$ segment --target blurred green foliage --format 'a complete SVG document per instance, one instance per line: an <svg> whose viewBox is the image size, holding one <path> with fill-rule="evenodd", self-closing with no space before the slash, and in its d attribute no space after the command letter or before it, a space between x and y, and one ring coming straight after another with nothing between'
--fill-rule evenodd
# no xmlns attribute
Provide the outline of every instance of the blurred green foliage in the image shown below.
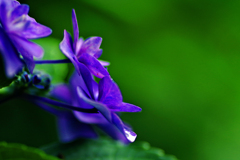
<svg viewBox="0 0 240 160"><path fill-rule="evenodd" d="M177 160L175 156L165 154L164 151L158 148L151 147L148 142L137 142L127 145L123 144L112 139L100 137L99 139L89 140L80 139L66 144L60 143L54 143L41 147L42 150L49 155L58 156L60 152L62 156L67 160L75 160L82 159L95 160L99 159L108 160Z"/></svg>
<svg viewBox="0 0 240 160"><path fill-rule="evenodd" d="M138 135L137 140L147 141L153 146L162 148L169 154L176 155L179 159L190 160L213 160L240 159L240 126L240 76L239 72L240 64L240 1L236 0L229 1L215 0L192 1L188 0L177 1L171 0L166 1L152 0L128 1L104 0L73 0L69 1L63 0L22 0L21 3L30 4L30 16L34 17L37 21L53 29L52 37L62 40L64 28L72 33L71 16L71 9L75 7L81 36L85 38L92 36L100 36L104 39L102 44L103 54L101 59L112 62L109 68L110 75L118 84L122 92L125 101L142 107L143 111L139 113L122 113L122 119L130 123ZM0 106L0 140L24 143L28 145L37 146L57 140L54 117L22 100L16 100Z"/></svg>
<svg viewBox="0 0 240 160"><path fill-rule="evenodd" d="M61 160L57 158L46 154L41 150L36 148L28 147L24 145L15 143L12 143L0 142L0 159L3 160Z"/></svg>

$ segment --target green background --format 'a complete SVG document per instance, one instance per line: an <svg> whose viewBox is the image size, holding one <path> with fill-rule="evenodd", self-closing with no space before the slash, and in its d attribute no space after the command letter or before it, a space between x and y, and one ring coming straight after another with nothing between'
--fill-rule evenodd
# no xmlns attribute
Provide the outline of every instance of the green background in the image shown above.
<svg viewBox="0 0 240 160"><path fill-rule="evenodd" d="M170 0L166 1L156 0L68 0L22 0L21 3L29 4L30 8L29 15L33 17L40 23L52 28L53 32L51 37L60 39L56 42L63 40L63 30L66 29L72 33L71 9L75 8L78 20L80 35L85 38L92 36L101 36L103 40L101 47L103 51L102 59L112 62L109 68L110 75L118 84L122 92L125 101L139 106L144 110L140 113L122 113L122 119L130 123L134 130L138 134L137 141L141 140L148 141L153 146L162 148L169 154L175 155L182 160L233 160L240 159L240 76L239 72L240 64L240 1L207 0L195 1L186 0L178 1ZM21 100L14 100L0 106L0 141L18 142L37 147L57 140L55 122L55 117ZM55 73L61 72L61 66ZM61 53L56 49L56 55Z"/></svg>

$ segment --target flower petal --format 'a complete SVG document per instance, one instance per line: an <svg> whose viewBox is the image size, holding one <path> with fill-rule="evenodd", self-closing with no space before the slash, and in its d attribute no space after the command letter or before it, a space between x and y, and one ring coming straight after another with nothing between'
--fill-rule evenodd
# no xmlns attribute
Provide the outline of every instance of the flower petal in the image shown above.
<svg viewBox="0 0 240 160"><path fill-rule="evenodd" d="M107 105L108 106L121 106L122 104L122 96L120 90L117 85L110 77L111 76L106 76L100 80L99 83L99 94L98 101L102 102L102 103Z"/></svg>
<svg viewBox="0 0 240 160"><path fill-rule="evenodd" d="M128 126L124 125L120 118L114 113L112 111L112 123L119 129L121 133L125 135L125 136L130 142L134 142L137 136L136 133L133 132Z"/></svg>
<svg viewBox="0 0 240 160"><path fill-rule="evenodd" d="M81 56L81 52L79 52L81 48L84 41L84 39L83 38L79 38L76 45L76 49L75 52L77 57L79 58Z"/></svg>
<svg viewBox="0 0 240 160"><path fill-rule="evenodd" d="M83 53L78 60L84 64L86 65L93 75L99 78L103 78L105 76L109 75L108 71L106 70L96 58L86 53Z"/></svg>
<svg viewBox="0 0 240 160"><path fill-rule="evenodd" d="M108 123L108 120L100 113L86 113L74 111L75 112L73 112L77 119L81 121L81 122L93 124L103 124Z"/></svg>
<svg viewBox="0 0 240 160"><path fill-rule="evenodd" d="M90 55L96 57L94 58L98 58L100 57L102 53L101 49L99 49L100 45L101 45L102 39L101 37L91 37L87 39L86 39L83 44L81 49L80 52L89 54Z"/></svg>
<svg viewBox="0 0 240 160"><path fill-rule="evenodd" d="M95 107L85 101L84 99L80 98L79 98L76 87L80 87L82 92L81 94L87 99L87 97L91 99L91 95L90 94L87 86L83 79L84 75L83 73L83 76L79 76L76 72L74 72L70 80L71 91L73 99L74 99L73 104L82 108L86 108L90 109ZM74 111L74 115L81 121L87 123L99 124L100 123L106 123L108 122L104 116L100 113L85 113ZM94 93L93 93L95 98L92 99L94 99L97 97L98 92L97 83L92 79L91 74L88 81L85 77L85 81L86 79L87 83L92 82L92 88ZM89 76L88 74L87 78ZM83 66L86 68L84 65ZM96 91L97 93L95 93Z"/></svg>
<svg viewBox="0 0 240 160"><path fill-rule="evenodd" d="M80 75L80 70L78 66L80 62L79 63L74 52L73 48L73 44L71 36L65 29L64 31L64 37L59 46L61 51L62 51L62 53L70 59L79 75Z"/></svg>
<svg viewBox="0 0 240 160"><path fill-rule="evenodd" d="M13 23L17 23L16 22L21 20L21 18L24 14L25 17L27 13L28 15L29 10L29 6L24 4L23 5L19 5L15 8L14 9L11 14L10 21L16 21Z"/></svg>
<svg viewBox="0 0 240 160"><path fill-rule="evenodd" d="M74 36L73 49L76 54L77 52L77 45L79 34L79 30L77 20L76 14L74 8L72 11L72 20L73 28Z"/></svg>
<svg viewBox="0 0 240 160"><path fill-rule="evenodd" d="M14 0L15 1L11 1L11 5L13 9L14 8L20 5L20 3L18 1Z"/></svg>
<svg viewBox="0 0 240 160"><path fill-rule="evenodd" d="M59 46L60 46L60 49L65 56L67 56L72 62L72 58L74 54L73 45L72 39L70 34L65 30L64 31L64 37Z"/></svg>
<svg viewBox="0 0 240 160"><path fill-rule="evenodd" d="M140 112L142 109L139 107L132 104L127 103L123 103L119 106L112 106L108 105L108 107L111 111L116 112Z"/></svg>
<svg viewBox="0 0 240 160"><path fill-rule="evenodd" d="M86 98L82 91L79 87L77 87L77 91L80 98L82 99L87 103L95 107L107 120L111 122L111 113L107 106L106 106L103 104L92 100L87 98L87 96Z"/></svg>
<svg viewBox="0 0 240 160"><path fill-rule="evenodd" d="M48 36L52 33L52 30L49 28L43 25L38 23L34 20L34 21L32 20L28 22L30 23L29 24L26 28L21 34L21 36L22 36L27 39L31 39L40 38ZM32 19L34 18L30 18Z"/></svg>
<svg viewBox="0 0 240 160"><path fill-rule="evenodd" d="M24 53L23 55L22 53L22 56L27 66L27 68L28 68L30 73L33 73L33 71L35 67L35 65L34 60L32 55L28 54L26 54L24 52L25 51L18 50L23 53Z"/></svg>
<svg viewBox="0 0 240 160"><path fill-rule="evenodd" d="M0 0L0 4L1 2L3 5L3 2L6 6L8 10L10 10L18 6L19 5L21 4L15 0Z"/></svg>
<svg viewBox="0 0 240 160"><path fill-rule="evenodd" d="M9 36L15 45L19 52L23 55L30 55L35 57L40 58L42 57L44 52L41 46L38 45L26 39L15 34L9 34Z"/></svg>
<svg viewBox="0 0 240 160"><path fill-rule="evenodd" d="M51 90L49 94L53 97L62 101L69 104L73 101L72 100L71 91L70 90L66 84L59 84L55 86L54 86L52 90Z"/></svg>
<svg viewBox="0 0 240 160"><path fill-rule="evenodd" d="M102 49L99 49L95 52L94 57L98 59L100 57L102 53Z"/></svg>
<svg viewBox="0 0 240 160"><path fill-rule="evenodd" d="M79 70L81 74L80 75L75 72L73 74L70 79L70 84L72 91L73 92L77 94L76 89L77 85L78 86L86 93L89 98L93 99L97 99L98 93L98 84L94 81L90 72L89 71L83 64L79 63L78 64L80 69Z"/></svg>
<svg viewBox="0 0 240 160"><path fill-rule="evenodd" d="M72 113L67 113L65 114L61 114L63 115L59 116L57 121L59 133L59 137L61 142L70 142L76 139L81 137L86 138L95 138L98 136L95 132L91 125L83 123L76 119Z"/></svg>
<svg viewBox="0 0 240 160"><path fill-rule="evenodd" d="M76 99L78 99L77 91L76 87L78 86L86 93L88 97L91 97L87 87L81 75L80 75L75 71L72 75L69 82L70 84L71 92L74 96L75 95L77 96L73 98Z"/></svg>
<svg viewBox="0 0 240 160"><path fill-rule="evenodd" d="M120 141L126 144L130 143L129 142L127 138L126 138L124 134L122 134L116 126L108 122L109 123L101 124L97 124L97 126L111 137L116 140Z"/></svg>
<svg viewBox="0 0 240 160"><path fill-rule="evenodd" d="M62 41L59 46L61 51L62 51L65 56L66 56L71 60L74 54L73 45L72 38L70 34L65 30L64 31L64 36Z"/></svg>
<svg viewBox="0 0 240 160"><path fill-rule="evenodd" d="M5 65L6 74L8 78L12 78L13 77L20 71L21 71L24 65L23 61L21 60L19 55L16 49L13 45L9 38L6 35L4 31L0 28L0 53L4 61Z"/></svg>
<svg viewBox="0 0 240 160"><path fill-rule="evenodd" d="M34 59L33 61L33 56L37 57L39 58L43 56L43 49L38 45L28 40L18 36L18 35L13 34L9 34L9 36L17 49L20 52L24 59L27 65L30 72L32 73L35 66Z"/></svg>
<svg viewBox="0 0 240 160"><path fill-rule="evenodd" d="M105 66L109 66L110 64L111 63L106 61L100 60L99 59L100 64L105 67Z"/></svg>
<svg viewBox="0 0 240 160"><path fill-rule="evenodd" d="M2 1L1 3L0 1L0 16L1 24L5 30L6 29L7 29L8 20L7 17L8 9L7 11L8 6L7 8L7 2L9 1L3 0Z"/></svg>
<svg viewBox="0 0 240 160"><path fill-rule="evenodd" d="M91 74L85 65L84 65L80 63L78 63L79 71L80 69L81 76L84 82L85 83L89 93L90 93L91 98L94 99L95 97L94 98L93 87L93 83L94 81Z"/></svg>

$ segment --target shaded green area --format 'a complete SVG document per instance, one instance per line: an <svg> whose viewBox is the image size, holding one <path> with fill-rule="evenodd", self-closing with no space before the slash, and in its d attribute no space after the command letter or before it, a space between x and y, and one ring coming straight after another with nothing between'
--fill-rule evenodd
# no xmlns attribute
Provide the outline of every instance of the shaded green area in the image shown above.
<svg viewBox="0 0 240 160"><path fill-rule="evenodd" d="M60 155L65 158L64 159L68 160L85 159L93 160L97 159L112 160L178 160L173 156L169 155L165 155L164 151L158 148L151 147L148 142L137 142L133 144L125 145L119 142L112 140L108 138L98 138L100 139L92 140L80 140L66 144L60 143L54 143L40 148L48 154L56 156Z"/></svg>
<svg viewBox="0 0 240 160"><path fill-rule="evenodd" d="M233 159L240 159L239 147L240 149L240 131L239 126L240 118L240 76L239 71L240 63L240 9L240 2L236 0L231 1L213 0L191 1L187 0L177 1L172 0L166 1L153 0L145 1L129 1L125 0L119 1L106 0L102 1L96 0L74 0L70 1L62 0L34 0L24 0L20 2L30 4L30 15L39 22L48 26L53 29L52 37L62 40L64 28L72 33L71 18L71 8L76 9L81 36L85 38L92 36L100 36L104 39L102 44L103 54L101 58L111 62L109 69L110 74L120 87L125 101L142 107L143 111L139 113L122 113L122 119L130 123L138 135L137 140L147 141L153 146L162 148L169 154L176 155L179 159L190 160L207 160L216 159L220 160ZM0 106L0 123L2 127L0 133L0 140L23 143L34 146L38 146L57 140L54 118L40 109L20 100L16 100Z"/></svg>
<svg viewBox="0 0 240 160"><path fill-rule="evenodd" d="M26 145L12 143L0 142L0 159L3 160L59 160L58 158L45 154L42 150L35 148L24 146Z"/></svg>

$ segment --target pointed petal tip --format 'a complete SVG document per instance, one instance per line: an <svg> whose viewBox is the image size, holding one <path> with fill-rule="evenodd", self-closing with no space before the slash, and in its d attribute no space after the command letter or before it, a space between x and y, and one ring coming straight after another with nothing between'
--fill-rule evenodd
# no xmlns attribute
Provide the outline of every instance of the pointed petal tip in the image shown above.
<svg viewBox="0 0 240 160"><path fill-rule="evenodd" d="M129 111L127 112L139 112L143 110L139 107L135 105L129 103L125 103L123 102L122 108L127 108L125 109Z"/></svg>
<svg viewBox="0 0 240 160"><path fill-rule="evenodd" d="M72 23L74 23L72 24L77 23L77 18L76 13L74 9L72 9Z"/></svg>
<svg viewBox="0 0 240 160"><path fill-rule="evenodd" d="M134 142L136 140L137 134L135 132L127 130L128 129L124 129L125 135L127 139L131 142Z"/></svg>
<svg viewBox="0 0 240 160"><path fill-rule="evenodd" d="M72 15L75 14L76 14L74 7L72 10Z"/></svg>
<svg viewBox="0 0 240 160"><path fill-rule="evenodd" d="M52 34L52 32L53 32L51 28L48 28L48 35Z"/></svg>
<svg viewBox="0 0 240 160"><path fill-rule="evenodd" d="M137 107L132 108L131 112L141 112L143 110L141 108L136 106Z"/></svg>
<svg viewBox="0 0 240 160"><path fill-rule="evenodd" d="M67 34L69 34L67 30L65 28L63 34L64 32L64 36Z"/></svg>
<svg viewBox="0 0 240 160"><path fill-rule="evenodd" d="M93 38L97 39L95 40L102 41L102 37L99 37L97 36Z"/></svg>
<svg viewBox="0 0 240 160"><path fill-rule="evenodd" d="M110 65L110 62L99 60L99 62L100 62L102 66L106 67Z"/></svg>
<svg viewBox="0 0 240 160"><path fill-rule="evenodd" d="M128 103L123 103L119 106L109 106L111 109L111 111L116 112L140 112L143 110L139 107Z"/></svg>
<svg viewBox="0 0 240 160"><path fill-rule="evenodd" d="M93 41L98 44L100 45L102 42L102 37L101 37L95 36L97 37L92 37ZM99 47L100 47L100 46L99 45Z"/></svg>

